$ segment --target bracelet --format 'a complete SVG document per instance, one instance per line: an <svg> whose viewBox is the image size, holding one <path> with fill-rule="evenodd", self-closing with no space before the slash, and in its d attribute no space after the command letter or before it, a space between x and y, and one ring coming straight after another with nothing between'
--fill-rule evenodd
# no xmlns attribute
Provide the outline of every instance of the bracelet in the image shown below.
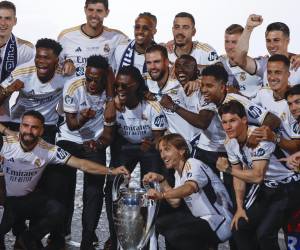
<svg viewBox="0 0 300 250"><path fill-rule="evenodd" d="M164 176L163 175L163 179L158 182L161 183L165 181L166 180Z"/></svg>
<svg viewBox="0 0 300 250"><path fill-rule="evenodd" d="M171 110L172 113L175 113L180 107L178 104L174 103L170 110Z"/></svg>
<svg viewBox="0 0 300 250"><path fill-rule="evenodd" d="M104 127L105 126L111 127L115 125L117 123L115 121L111 122L108 122L104 121L103 125L104 123Z"/></svg>

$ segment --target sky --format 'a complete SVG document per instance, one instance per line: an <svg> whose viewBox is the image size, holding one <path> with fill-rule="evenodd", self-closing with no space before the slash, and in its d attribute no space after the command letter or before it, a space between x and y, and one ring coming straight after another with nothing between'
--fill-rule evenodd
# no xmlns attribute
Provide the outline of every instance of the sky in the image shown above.
<svg viewBox="0 0 300 250"><path fill-rule="evenodd" d="M300 4L299 0L217 0L186 0L182 1L176 0L109 0L110 15L104 20L104 25L110 28L118 29L133 39L133 29L134 21L139 13L147 11L157 16L158 22L157 29L157 33L155 37L156 42L164 42L172 40L172 23L175 15L180 12L185 11L194 15L196 22L196 33L194 40L207 43L214 47L219 54L224 54L224 30L230 25L234 23L245 25L248 16L253 13L262 15L264 20L263 24L255 29L252 35L250 43L250 55L254 56L267 55L264 38L264 32L267 25L272 22L279 21L286 23L289 27L291 32L289 51L300 54L300 34L299 29L300 25L299 10ZM28 40L34 43L40 38L52 38L56 39L59 33L64 29L79 25L85 22L84 6L85 0L10 0L16 4L18 22L14 30L14 34L21 38Z"/></svg>

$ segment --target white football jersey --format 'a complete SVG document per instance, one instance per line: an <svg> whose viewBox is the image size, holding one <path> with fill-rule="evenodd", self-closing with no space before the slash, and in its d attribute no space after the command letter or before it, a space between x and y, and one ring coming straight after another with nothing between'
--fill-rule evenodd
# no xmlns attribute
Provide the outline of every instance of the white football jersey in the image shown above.
<svg viewBox="0 0 300 250"><path fill-rule="evenodd" d="M167 94L172 98L173 102L181 106L186 109L192 106L196 109L199 105L199 97L198 99L199 92L189 98L188 103L186 103L186 95L183 88L177 79L169 78L167 82L164 87L160 89L157 82L152 80L149 76L147 76L146 83L148 87L150 92L156 95L157 100L160 101L162 95ZM200 130L190 124L175 112L170 112L172 111L164 108L163 107L163 111L167 119L168 125L168 129L170 133L179 133L184 137L186 141L190 142L192 140L198 135Z"/></svg>
<svg viewBox="0 0 300 250"><path fill-rule="evenodd" d="M10 121L17 123L20 123L20 119L23 113L30 110L35 110L40 112L45 118L45 125L56 125L58 118L58 114L56 110L58 104L62 97L63 87L66 81L67 81L71 78L63 76L60 68L57 69L53 77L50 81L46 83L42 83L39 79L37 75L37 70L33 59L29 62L21 65L16 68L12 73L5 81L1 83L1 86L5 88L17 79L21 80L24 84L24 88L21 89L15 103L11 108L10 113ZM0 116L0 121L9 121L9 112L6 108L8 107L8 100L7 98L6 103L2 108L4 109L4 114Z"/></svg>
<svg viewBox="0 0 300 250"><path fill-rule="evenodd" d="M287 101L284 99L276 101L274 98L274 95L272 89L268 87L263 87L258 91L256 96L250 100L252 101L258 105L262 106L262 107L271 112L281 119L282 121L289 111L290 113Z"/></svg>
<svg viewBox="0 0 300 250"><path fill-rule="evenodd" d="M106 98L105 90L101 95L91 95L87 92L85 84L85 76L81 76L72 79L64 85L63 96L63 108L64 112L71 113L75 113L79 116L82 110L90 108L97 112L94 118L87 121L80 129L72 131L68 128L66 121L60 126L59 131L57 135L56 141L64 140L71 141L76 143L81 144L85 141L92 140L97 140L100 136L103 130L105 104Z"/></svg>
<svg viewBox="0 0 300 250"><path fill-rule="evenodd" d="M206 103L203 97L201 100L201 110L209 110L215 112L215 114L208 128L203 131L197 146L202 149L209 151L216 152L225 152L224 143L226 136L225 132L222 126L221 119L218 114L217 106L213 103ZM252 124L260 125L263 123L264 119L268 112L268 111L259 106L252 102L247 98L238 94L231 93L226 95L226 97L223 102L225 103L231 100L235 100L239 102L244 106L249 123Z"/></svg>
<svg viewBox="0 0 300 250"><path fill-rule="evenodd" d="M270 56L264 56L266 57L261 57L255 58L256 65L257 67L256 74L261 77L263 77L263 84L264 86L268 86L267 73L267 64L269 57ZM289 79L289 85L293 86L297 84L300 84L300 69L296 70L297 71L290 69L290 75L288 81Z"/></svg>
<svg viewBox="0 0 300 250"><path fill-rule="evenodd" d="M45 168L49 164L65 164L71 156L70 154L59 147L48 143L41 139L32 151L25 152L21 146L19 138L12 136L0 137L1 145L1 149L0 153L3 158L3 170L6 188L6 196L24 196L34 191L37 184L40 179Z"/></svg>
<svg viewBox="0 0 300 250"><path fill-rule="evenodd" d="M292 112L288 112L280 119L282 119L281 130L281 135L285 138L290 140L297 139L299 140L300 138L300 127L299 122L295 119L291 113Z"/></svg>
<svg viewBox="0 0 300 250"><path fill-rule="evenodd" d="M62 61L66 59L71 59L74 63L76 67L76 76L83 75L85 71L86 61L89 56L94 55L100 55L108 59L108 61L111 65L112 56L116 47L123 41L128 39L123 33L117 30L111 29L105 27L102 33L97 37L90 37L82 31L82 25L71 28L65 30L61 32L58 38L58 43L59 41L63 48L63 50L60 55Z"/></svg>
<svg viewBox="0 0 300 250"><path fill-rule="evenodd" d="M17 65L14 66L16 66L20 65L29 61L34 58L35 53L35 49L32 43L29 42L25 40L18 38L16 38L17 52ZM2 72L3 61L4 63L4 58L7 47L8 44L6 43L2 48L1 46L0 55L1 59L0 66L0 76Z"/></svg>
<svg viewBox="0 0 300 250"><path fill-rule="evenodd" d="M262 86L262 78L256 75L251 75L242 69L238 66L232 66L229 61L229 58L225 55L221 55L219 59L221 63L225 66L224 67L228 74L228 83L226 83L230 86L238 87L240 93L247 97L251 98L255 96L258 91Z"/></svg>
<svg viewBox="0 0 300 250"><path fill-rule="evenodd" d="M215 64L217 61L218 63L218 57L217 53L214 48L207 44L206 43L202 43L198 41L193 41L193 46L192 50L190 54L192 56L196 59L198 65L208 65ZM177 58L178 58L175 52L175 44L174 44L172 53L168 53L168 57L171 64L174 64Z"/></svg>
<svg viewBox="0 0 300 250"><path fill-rule="evenodd" d="M236 139L228 139L225 143L225 147L227 152L228 158L231 164L241 164L242 167L250 169L253 167L253 162L259 160L267 160L269 163L265 174L264 183L267 186L271 188L276 188L281 184L285 184L294 181L298 181L300 175L294 172L287 167L285 163L278 161L285 156L281 149L273 143L268 141L264 141L260 142L256 148L250 148L245 144L242 148ZM257 127L250 126L248 129L248 135L252 134L250 133Z"/></svg>
<svg viewBox="0 0 300 250"><path fill-rule="evenodd" d="M145 139L153 139L152 132L154 130L162 130L164 131L167 127L167 123L166 118L160 106L157 102L153 101L141 101L134 109L130 109L126 107L124 112L117 111L116 120L118 133L128 141L134 144L141 143Z"/></svg>
<svg viewBox="0 0 300 250"><path fill-rule="evenodd" d="M112 60L112 67L115 73L116 72L117 73L120 67L121 61L123 57L124 53L126 53L128 45L131 43L127 41L125 41L123 42L117 46L114 52ZM135 67L140 71L142 75L146 73L145 62L145 55L143 54L138 53L137 51L133 50L134 51L130 51L135 54L133 55L134 56L130 55L129 56L134 58L133 65Z"/></svg>
<svg viewBox="0 0 300 250"><path fill-rule="evenodd" d="M185 202L194 216L206 220L209 224L211 228L217 235L222 242L227 240L231 235L231 231L230 226L232 218L231 209L232 211L232 204L229 196L222 182L210 168L202 162L196 159L191 158L186 161L181 177L176 170L175 175L175 188L182 186L188 181L195 182L198 186L198 192L192 194L184 198Z"/></svg>

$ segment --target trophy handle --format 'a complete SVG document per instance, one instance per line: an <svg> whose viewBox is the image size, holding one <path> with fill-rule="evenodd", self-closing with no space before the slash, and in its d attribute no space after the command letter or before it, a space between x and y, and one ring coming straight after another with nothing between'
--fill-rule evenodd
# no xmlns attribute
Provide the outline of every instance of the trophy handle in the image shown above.
<svg viewBox="0 0 300 250"><path fill-rule="evenodd" d="M129 181L127 178L124 178L124 175L117 175L114 179L112 187L112 201L117 201L120 197L120 190L122 189L122 185L123 187L128 185Z"/></svg>

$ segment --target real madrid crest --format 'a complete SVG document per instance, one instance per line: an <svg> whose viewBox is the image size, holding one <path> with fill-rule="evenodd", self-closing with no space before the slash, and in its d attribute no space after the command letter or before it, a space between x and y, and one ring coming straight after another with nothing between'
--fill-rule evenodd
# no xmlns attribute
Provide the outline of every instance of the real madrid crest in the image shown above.
<svg viewBox="0 0 300 250"><path fill-rule="evenodd" d="M241 81L245 81L246 79L246 73L245 72L241 72L240 75L240 79Z"/></svg>
<svg viewBox="0 0 300 250"><path fill-rule="evenodd" d="M34 164L37 168L41 167L41 160L40 159L36 159L34 163Z"/></svg>
<svg viewBox="0 0 300 250"><path fill-rule="evenodd" d="M109 44L105 44L103 49L105 53L109 53L110 51L110 49Z"/></svg>

